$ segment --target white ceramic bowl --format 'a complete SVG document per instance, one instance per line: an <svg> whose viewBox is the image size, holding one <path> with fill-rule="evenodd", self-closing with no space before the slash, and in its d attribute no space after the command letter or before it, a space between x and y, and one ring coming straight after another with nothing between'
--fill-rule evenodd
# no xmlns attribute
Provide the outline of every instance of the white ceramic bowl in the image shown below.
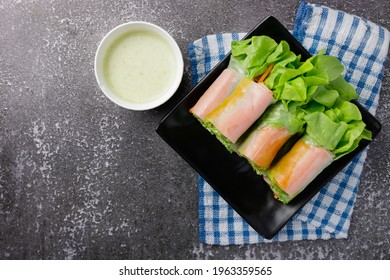
<svg viewBox="0 0 390 280"><path fill-rule="evenodd" d="M134 21L136 22L129 22L118 26L111 30L103 39L99 45L95 57L94 65L96 78L99 85L104 94L113 102L122 107L133 110L148 110L159 106L166 102L175 93L179 86L183 75L183 65L184 65L181 51L176 42L165 30L156 25L146 22ZM110 88L104 74L104 58L107 51L113 42L114 41L123 35L133 31L142 31L151 32L163 39L171 49L176 60L176 69L174 78L172 82L165 91L159 95L156 99L142 103L131 102L116 95Z"/></svg>

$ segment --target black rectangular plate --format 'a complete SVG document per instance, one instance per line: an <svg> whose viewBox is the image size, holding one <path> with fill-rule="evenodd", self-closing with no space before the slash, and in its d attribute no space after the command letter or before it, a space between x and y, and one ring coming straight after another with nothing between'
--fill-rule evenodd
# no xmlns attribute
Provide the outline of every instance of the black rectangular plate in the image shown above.
<svg viewBox="0 0 390 280"><path fill-rule="evenodd" d="M334 162L327 168L303 191L287 205L275 200L272 192L261 176L256 174L246 160L234 153L230 154L221 143L202 126L195 117L190 114L189 110L212 83L228 65L230 52L197 86L186 95L160 123L156 130L159 135L197 171L235 210L238 214L248 222L251 227L264 237L270 239L334 176L338 173L359 153L368 145L370 141L362 141L357 149L351 153ZM288 42L292 51L297 54L301 54L304 61L311 56L307 51L278 20L271 16L259 23L244 39L260 35L268 35L279 43L282 39ZM381 123L359 104L355 103L359 108L367 127L375 137L381 129Z"/></svg>

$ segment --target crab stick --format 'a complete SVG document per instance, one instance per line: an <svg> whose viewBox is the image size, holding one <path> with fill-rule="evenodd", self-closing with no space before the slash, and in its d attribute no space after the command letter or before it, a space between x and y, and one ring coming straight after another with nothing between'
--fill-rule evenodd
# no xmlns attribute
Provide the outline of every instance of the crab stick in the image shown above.
<svg viewBox="0 0 390 280"><path fill-rule="evenodd" d="M285 155L273 166L268 170L268 174L265 179L270 185L276 197L285 204L286 204L298 194L319 174L334 161L334 154L328 150L322 147L314 146L303 138L297 141L290 151Z"/></svg>
<svg viewBox="0 0 390 280"><path fill-rule="evenodd" d="M232 93L241 79L241 75L233 69L228 68L223 71L213 83L206 91L201 97L198 101L190 110L190 112L201 120L204 120L207 114L214 110L225 98L232 94Z"/></svg>
<svg viewBox="0 0 390 280"><path fill-rule="evenodd" d="M214 110L206 116L205 121L210 123L227 139L234 144L243 133L261 116L268 106L275 102L272 91L271 91L262 83L257 83L247 78L243 78L233 93L228 97Z"/></svg>

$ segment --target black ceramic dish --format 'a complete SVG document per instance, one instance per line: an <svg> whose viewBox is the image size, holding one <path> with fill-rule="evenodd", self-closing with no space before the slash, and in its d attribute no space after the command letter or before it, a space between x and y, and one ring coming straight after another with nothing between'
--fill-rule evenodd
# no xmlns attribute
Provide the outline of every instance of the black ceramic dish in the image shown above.
<svg viewBox="0 0 390 280"><path fill-rule="evenodd" d="M156 130L159 135L195 169L250 225L254 229L265 238L270 239L334 176L338 173L358 154L368 145L370 141L362 141L357 149L351 153L334 162L327 168L303 191L287 205L284 205L273 197L273 193L261 177L256 174L246 160L234 153L230 154L223 145L200 124L196 118L190 114L189 110L212 83L228 65L230 54L229 54L161 121ZM264 20L248 34L246 38L258 35L268 35L277 42L284 40L288 42L292 51L301 55L304 60L311 56L280 22L273 17L269 17ZM371 131L374 138L381 129L380 123L366 110L361 105L357 104L367 125L367 129Z"/></svg>

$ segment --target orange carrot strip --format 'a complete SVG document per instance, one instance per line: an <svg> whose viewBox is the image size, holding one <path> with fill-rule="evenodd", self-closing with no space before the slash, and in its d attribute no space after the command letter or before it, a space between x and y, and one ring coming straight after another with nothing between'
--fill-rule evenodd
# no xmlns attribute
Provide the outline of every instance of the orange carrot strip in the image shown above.
<svg viewBox="0 0 390 280"><path fill-rule="evenodd" d="M274 64L270 64L267 68L265 72L262 74L257 82L258 83L263 83L266 78L273 68L274 66Z"/></svg>

